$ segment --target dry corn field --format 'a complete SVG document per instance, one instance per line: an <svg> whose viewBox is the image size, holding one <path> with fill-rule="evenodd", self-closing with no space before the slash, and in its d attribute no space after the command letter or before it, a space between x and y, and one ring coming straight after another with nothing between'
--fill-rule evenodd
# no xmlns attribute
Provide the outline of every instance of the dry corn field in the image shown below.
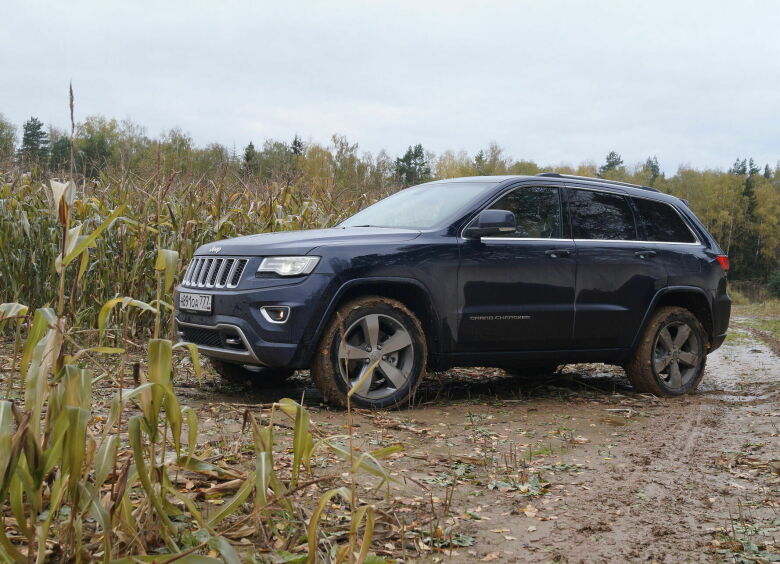
<svg viewBox="0 0 780 564"><path fill-rule="evenodd" d="M76 185L9 174L0 177L0 484L0 561L17 563L72 562L242 563L341 562L759 562L778 561L780 507L778 327L780 310L776 303L737 308L734 336L711 357L701 394L668 401L633 392L620 369L594 365L566 366L554 380L519 379L500 370L474 369L429 375L412 407L399 413L327 409L304 372L278 388L235 389L217 381L194 349L175 344L170 291L195 248L204 243L241 234L332 225L382 195L351 196L326 188L303 191L285 184L260 185L228 173L222 179L120 175Z"/></svg>

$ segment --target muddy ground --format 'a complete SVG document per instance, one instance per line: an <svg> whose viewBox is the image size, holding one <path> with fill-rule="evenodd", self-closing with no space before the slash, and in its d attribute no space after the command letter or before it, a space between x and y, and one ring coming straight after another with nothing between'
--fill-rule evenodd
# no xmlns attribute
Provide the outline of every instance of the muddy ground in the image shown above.
<svg viewBox="0 0 780 564"><path fill-rule="evenodd" d="M754 562L780 560L780 360L771 337L756 330L750 319L736 317L728 343L709 357L704 380L697 395L676 399L662 399L634 393L621 369L599 365L570 365L553 379L523 379L490 369L456 370L428 377L411 409L378 413L359 412L354 415L354 436L368 448L400 442L406 449L385 463L399 482L391 487L393 521L380 553L416 561L476 562ZM320 430L340 434L348 425L347 413L322 406L319 395L305 376L295 379L286 390L180 388L183 401L198 408L207 424L219 427L219 435L240 432L240 409L286 397L304 400ZM407 531L402 541L397 530Z"/></svg>
<svg viewBox="0 0 780 564"><path fill-rule="evenodd" d="M383 461L397 482L391 485L389 495L361 487L361 499L375 503L382 510L373 551L382 556L409 562L780 562L780 350L776 336L777 315L758 318L738 311L727 343L709 357L705 377L697 394L679 399L662 399L634 393L621 369L602 365L569 365L554 378L525 379L494 369L462 369L428 376L412 407L401 411L355 412L352 416L354 443L365 451L401 442L405 449ZM177 375L177 393L182 403L196 409L201 423L199 455L216 464L252 468L251 433L241 431L245 411L267 417L269 404L285 396L304 402L319 434L344 435L349 429L349 414L325 406L306 374L300 374L282 388L237 388L221 384L210 374L199 384L191 377ZM116 384L104 378L95 388L97 410L107 406ZM250 530L232 540L254 553L259 545ZM329 460L317 458L315 474L329 471ZM315 485L302 494L316 499L322 490ZM0 353L0 365L8 363L7 348ZM184 488L194 488L188 477ZM204 503L226 503L218 498Z"/></svg>

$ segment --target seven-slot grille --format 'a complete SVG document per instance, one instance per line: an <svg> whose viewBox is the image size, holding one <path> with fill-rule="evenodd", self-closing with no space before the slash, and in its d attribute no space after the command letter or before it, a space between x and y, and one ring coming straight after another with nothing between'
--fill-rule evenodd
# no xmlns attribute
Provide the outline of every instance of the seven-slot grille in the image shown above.
<svg viewBox="0 0 780 564"><path fill-rule="evenodd" d="M199 288L233 288L237 286L246 267L248 259L242 258L214 257L195 257L191 262L182 281L183 286Z"/></svg>

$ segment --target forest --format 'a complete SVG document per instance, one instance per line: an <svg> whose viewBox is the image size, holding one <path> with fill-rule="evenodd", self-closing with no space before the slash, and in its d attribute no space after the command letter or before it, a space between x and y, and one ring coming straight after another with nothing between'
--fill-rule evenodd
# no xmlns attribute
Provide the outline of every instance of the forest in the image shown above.
<svg viewBox="0 0 780 564"><path fill-rule="evenodd" d="M402 156L364 151L357 142L335 133L327 143L304 141L297 135L291 140L248 141L246 146L229 148L216 143L200 146L181 128L173 128L154 139L137 122L90 116L65 131L46 124L34 117L17 126L0 115L0 214L6 226L0 230L0 241L7 257L18 255L19 261L1 261L0 274L2 300L38 304L47 291L44 274L22 258L56 254L56 241L45 232L47 218L40 215L41 183L51 178L76 178L84 195L91 196L90 205L105 211L127 203L131 232L134 226L162 220L151 201L156 200L167 220L162 235L186 262L198 243L251 232L328 226L382 197L404 187L434 179L474 175L535 174L546 171L605 178L646 185L685 199L731 258L731 278L765 284L780 266L780 165L758 164L748 157L740 157L722 169L697 170L681 164L674 175L665 175L655 155L635 164L625 163L617 150L610 152L602 163L544 165L511 156L494 143L472 155L462 150L449 150L436 154L413 142ZM103 300L135 289L128 280L115 280L91 295ZM118 260L127 259L134 269L144 265L123 254L128 246L118 249ZM17 205L9 203L12 193Z"/></svg>

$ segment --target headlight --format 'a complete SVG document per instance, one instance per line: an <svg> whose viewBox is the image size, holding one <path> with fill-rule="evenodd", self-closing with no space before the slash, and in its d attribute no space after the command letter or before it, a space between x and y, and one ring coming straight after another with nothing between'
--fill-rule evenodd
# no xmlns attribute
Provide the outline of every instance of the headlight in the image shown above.
<svg viewBox="0 0 780 564"><path fill-rule="evenodd" d="M319 262L319 257L311 256L291 256L287 257L270 257L264 258L258 268L257 273L274 273L280 276L297 276L311 273Z"/></svg>

